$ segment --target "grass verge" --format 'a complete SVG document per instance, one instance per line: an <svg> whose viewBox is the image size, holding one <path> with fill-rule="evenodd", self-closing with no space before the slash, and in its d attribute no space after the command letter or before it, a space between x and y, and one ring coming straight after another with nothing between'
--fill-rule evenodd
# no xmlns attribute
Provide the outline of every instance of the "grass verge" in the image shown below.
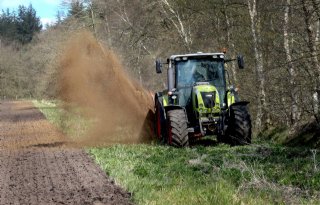
<svg viewBox="0 0 320 205"><path fill-rule="evenodd" d="M266 143L258 145L235 147L225 145L207 146L197 146L185 149L176 149L168 146L152 145L116 145L104 148L92 148L86 149L101 167L119 184L127 190L133 193L133 201L138 204L320 204L320 153L315 149L311 150L307 148L292 148ZM59 126L65 133L72 132L73 126L62 126L59 122L61 113L66 114L52 104L52 109L41 109L47 106L42 102L36 102L36 104L50 121ZM77 119L73 115L69 118L63 118L72 121L67 123L76 123Z"/></svg>
<svg viewBox="0 0 320 205"><path fill-rule="evenodd" d="M39 101L40 100L34 100L33 103L46 117L46 118L56 126L61 129L64 133L73 139L79 140L80 139L84 136L90 125L94 121L87 119L85 119L81 116L83 116L79 110L80 109L72 109L68 111L65 111L67 110L61 108L59 101L47 101L43 100Z"/></svg>

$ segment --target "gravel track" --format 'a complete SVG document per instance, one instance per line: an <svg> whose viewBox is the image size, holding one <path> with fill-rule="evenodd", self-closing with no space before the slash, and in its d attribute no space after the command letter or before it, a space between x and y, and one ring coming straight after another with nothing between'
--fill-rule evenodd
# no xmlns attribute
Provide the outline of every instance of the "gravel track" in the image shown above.
<svg viewBox="0 0 320 205"><path fill-rule="evenodd" d="M41 112L33 106L31 102L17 101L4 101L0 103L0 204L36 204L93 204L97 205L106 204L131 204L130 199L130 194L124 191L113 182L93 161L82 149L73 148L67 145L66 137L47 121Z"/></svg>

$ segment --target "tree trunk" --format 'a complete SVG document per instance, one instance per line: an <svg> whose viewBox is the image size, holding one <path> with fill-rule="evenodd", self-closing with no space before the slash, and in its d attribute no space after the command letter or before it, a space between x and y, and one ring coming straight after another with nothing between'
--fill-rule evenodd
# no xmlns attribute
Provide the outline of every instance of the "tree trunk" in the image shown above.
<svg viewBox="0 0 320 205"><path fill-rule="evenodd" d="M290 92L291 103L290 110L290 122L294 127L299 120L301 114L298 106L298 101L299 97L298 93L298 89L296 86L296 73L292 60L290 44L290 37L288 33L290 20L289 17L291 4L291 0L287 0L285 7L284 20L284 46L286 57L287 65L287 69L289 74Z"/></svg>
<svg viewBox="0 0 320 205"><path fill-rule="evenodd" d="M228 47L230 48L232 53L236 52L235 51L235 46L231 38L231 31L230 31L232 27L231 28L230 17L228 16L227 7L227 0L223 0L224 6L224 8L223 13L225 18L226 24L227 42ZM233 82L236 86L238 82L237 78L237 75L235 63L232 63L231 65L231 69Z"/></svg>
<svg viewBox="0 0 320 205"><path fill-rule="evenodd" d="M169 0L162 0L160 1L162 5L163 11L167 17L171 22L174 26L178 32L178 33L184 44L188 52L190 52L190 47L192 43L191 33L190 29L187 30L182 20L180 15L172 6L168 1ZM169 13L167 11L168 9Z"/></svg>
<svg viewBox="0 0 320 205"><path fill-rule="evenodd" d="M95 18L93 7L93 4L91 3L89 8L90 8L91 15L92 27L95 37L97 35L96 31Z"/></svg>
<svg viewBox="0 0 320 205"><path fill-rule="evenodd" d="M320 66L318 61L318 71L317 69L318 80L316 85L315 94L315 107L314 111L317 122L320 124L320 91ZM319 44L320 30L320 18L319 18L316 24L316 31L315 46L317 50ZM318 54L318 49L317 52ZM318 9L317 10L318 12Z"/></svg>
<svg viewBox="0 0 320 205"><path fill-rule="evenodd" d="M319 99L320 81L320 68L319 61L317 55L317 51L316 38L317 34L315 34L314 29L312 23L312 17L313 19L312 13L313 15L312 10L315 10L315 8L311 7L310 6L307 1L308 0L301 0L303 12L304 12L305 28L307 35L307 44L309 51L311 55L311 73L315 74L315 79L309 79L314 82L313 83L314 92L313 95L313 108L314 114L317 118L319 115Z"/></svg>
<svg viewBox="0 0 320 205"><path fill-rule="evenodd" d="M258 131L262 131L265 127L266 123L265 122L265 110L267 106L266 99L265 82L265 78L262 52L259 47L260 41L260 33L258 29L259 27L260 21L257 15L257 5L256 0L248 0L248 6L251 23L251 29L253 40L253 44L255 60L256 73L257 77L257 81L259 82L258 99L257 113L256 120L256 128Z"/></svg>

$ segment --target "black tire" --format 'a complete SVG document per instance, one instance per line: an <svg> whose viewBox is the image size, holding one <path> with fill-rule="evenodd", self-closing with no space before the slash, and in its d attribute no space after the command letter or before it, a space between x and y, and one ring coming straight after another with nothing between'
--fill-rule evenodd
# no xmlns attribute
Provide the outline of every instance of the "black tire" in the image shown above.
<svg viewBox="0 0 320 205"><path fill-rule="evenodd" d="M223 143L230 144L229 139L228 141L228 136L224 135L217 135L217 140L219 143Z"/></svg>
<svg viewBox="0 0 320 205"><path fill-rule="evenodd" d="M167 112L167 118L168 130L167 128L168 136L168 144L177 147L188 147L189 145L188 129L187 124L187 117L184 111L184 110L179 109L177 110L171 110Z"/></svg>
<svg viewBox="0 0 320 205"><path fill-rule="evenodd" d="M228 122L228 127L226 133L226 137L225 142L232 145L244 145L251 144L251 136L252 132L251 129L252 127L251 122L251 118L246 105L234 105L230 106L230 114Z"/></svg>

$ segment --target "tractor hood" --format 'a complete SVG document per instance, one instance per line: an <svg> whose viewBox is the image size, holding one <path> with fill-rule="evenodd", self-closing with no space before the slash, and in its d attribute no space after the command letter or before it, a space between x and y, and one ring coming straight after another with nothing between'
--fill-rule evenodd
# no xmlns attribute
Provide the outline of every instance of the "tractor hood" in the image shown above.
<svg viewBox="0 0 320 205"><path fill-rule="evenodd" d="M195 111L203 113L219 113L221 109L221 95L218 89L218 88L207 82L199 82L192 86L180 88L178 90L178 102L179 106L190 108Z"/></svg>
<svg viewBox="0 0 320 205"><path fill-rule="evenodd" d="M220 98L218 90L215 86L211 85L208 83L198 83L193 87L192 94L192 99L193 109L199 113L199 114L220 113L221 110L220 105Z"/></svg>

